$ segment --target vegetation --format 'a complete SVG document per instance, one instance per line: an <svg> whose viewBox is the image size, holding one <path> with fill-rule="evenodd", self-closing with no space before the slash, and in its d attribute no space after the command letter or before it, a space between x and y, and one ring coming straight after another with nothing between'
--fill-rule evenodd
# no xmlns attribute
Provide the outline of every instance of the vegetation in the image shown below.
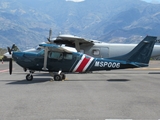
<svg viewBox="0 0 160 120"><path fill-rule="evenodd" d="M3 56L0 56L0 60L2 60Z"/></svg>
<svg viewBox="0 0 160 120"><path fill-rule="evenodd" d="M0 48L0 61L3 57L3 54L7 52L7 49Z"/></svg>
<svg viewBox="0 0 160 120"><path fill-rule="evenodd" d="M0 48L0 56L4 56L2 55L7 52L7 49Z"/></svg>

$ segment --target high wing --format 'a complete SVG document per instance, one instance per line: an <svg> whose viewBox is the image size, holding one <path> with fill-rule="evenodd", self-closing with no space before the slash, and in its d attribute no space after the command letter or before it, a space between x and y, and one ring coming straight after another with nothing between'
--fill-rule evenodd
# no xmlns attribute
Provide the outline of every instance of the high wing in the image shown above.
<svg viewBox="0 0 160 120"><path fill-rule="evenodd" d="M59 44L65 44L66 46L75 47L77 51L80 51L80 45L84 44L93 45L94 45L94 42L90 40L87 40L83 38L77 36L69 35L59 35L54 41L54 43Z"/></svg>

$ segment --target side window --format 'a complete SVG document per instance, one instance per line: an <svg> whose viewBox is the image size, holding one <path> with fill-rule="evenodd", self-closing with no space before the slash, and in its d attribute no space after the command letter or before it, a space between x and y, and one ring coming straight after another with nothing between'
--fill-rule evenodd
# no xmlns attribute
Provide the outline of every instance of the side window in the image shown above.
<svg viewBox="0 0 160 120"><path fill-rule="evenodd" d="M54 59L58 59L59 60L63 58L63 53L57 52L49 51L48 56L49 58Z"/></svg>
<svg viewBox="0 0 160 120"><path fill-rule="evenodd" d="M73 56L72 54L66 53L64 55L64 59L68 60L72 60Z"/></svg>
<svg viewBox="0 0 160 120"><path fill-rule="evenodd" d="M100 55L100 50L98 49L93 49L92 52L92 54L96 56Z"/></svg>

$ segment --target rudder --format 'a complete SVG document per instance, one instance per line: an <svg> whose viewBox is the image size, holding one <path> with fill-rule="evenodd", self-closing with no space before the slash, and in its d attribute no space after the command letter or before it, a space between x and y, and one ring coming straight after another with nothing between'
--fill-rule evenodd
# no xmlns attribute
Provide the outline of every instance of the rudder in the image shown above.
<svg viewBox="0 0 160 120"><path fill-rule="evenodd" d="M123 60L130 62L136 62L148 64L152 53L155 42L157 38L158 37L150 36L146 36L133 50L125 55L124 55L117 57L112 58L112 59Z"/></svg>

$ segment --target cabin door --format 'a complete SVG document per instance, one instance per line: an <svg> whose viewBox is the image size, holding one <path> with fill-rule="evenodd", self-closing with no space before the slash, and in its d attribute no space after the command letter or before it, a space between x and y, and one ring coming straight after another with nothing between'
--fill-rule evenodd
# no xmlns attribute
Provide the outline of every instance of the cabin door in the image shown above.
<svg viewBox="0 0 160 120"><path fill-rule="evenodd" d="M102 55L99 57L104 58L108 58L109 56L109 48L105 47L101 47L100 51L100 55Z"/></svg>

